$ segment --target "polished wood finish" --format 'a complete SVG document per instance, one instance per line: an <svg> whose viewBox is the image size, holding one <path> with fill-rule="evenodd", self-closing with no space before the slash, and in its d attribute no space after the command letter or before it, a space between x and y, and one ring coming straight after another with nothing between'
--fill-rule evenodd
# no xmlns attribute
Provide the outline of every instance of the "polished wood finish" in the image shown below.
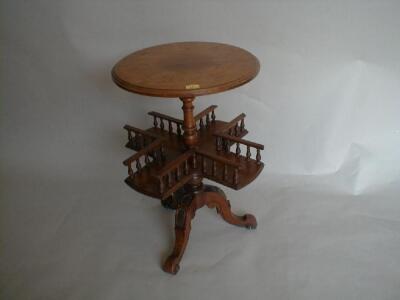
<svg viewBox="0 0 400 300"><path fill-rule="evenodd" d="M239 217L232 213L230 204L222 190L213 186L203 185L202 180L206 178L235 189L240 189L252 182L260 173L264 166L261 160L261 152L263 145L243 139L248 132L244 122L246 115L242 113L228 122L217 120L215 112L218 106L213 105L194 115L194 104L195 96L223 91L240 85L252 79L258 73L259 67L258 60L249 52L233 46L215 43L186 42L156 46L135 52L117 63L112 72L114 81L124 89L141 94L165 97L177 97L182 101L183 120L157 112L149 112L153 122L153 127L144 130L128 125L123 126L128 134L127 147L137 152L122 162L128 169L128 176L124 181L131 187L141 193L160 199L163 206L175 210L175 244L172 252L165 262L163 270L175 275L188 243L191 227L191 221L195 215L196 210L204 206L215 208L224 220L231 224L252 229L256 228L257 224L255 217L249 214Z"/></svg>
<svg viewBox="0 0 400 300"><path fill-rule="evenodd" d="M151 137L157 136L165 151L166 160L165 164L161 164L156 161L151 161L146 168L142 168L140 173L126 179L126 182L133 188L141 192L150 196L162 199L167 197L165 190L155 189L160 186L166 187L168 179L164 171L169 168L172 173L175 166L180 166L180 173L183 174L184 163L187 162L187 169L189 173L198 172L201 176L219 183L234 189L241 189L253 181L263 169L264 165L261 161L261 156L257 161L257 150L262 150L263 146L259 144L243 139L247 132L245 128L237 132L235 136L228 134L231 123L217 120L215 116L215 120L207 124L205 120L202 130L200 124L200 119L196 123L196 128L198 136L198 143L189 156L188 148L185 144L184 137L173 131L169 131L166 125L163 130L160 127L160 122L158 122L157 128L153 127L146 130ZM141 134L134 135L133 131L130 136L135 136L127 143L127 147L136 151L144 157L143 146L146 150L151 152L154 149L149 149L147 144L139 142L143 139ZM175 176L171 176L170 182L175 183L176 181ZM129 131L133 127L125 126L124 128ZM160 172L165 178L159 179ZM213 106L213 110L209 115L215 111L216 106ZM235 179L235 169L237 169L236 180ZM243 150L238 152L238 147Z"/></svg>
<svg viewBox="0 0 400 300"><path fill-rule="evenodd" d="M254 216L249 214L238 216L232 213L230 208L230 204L222 190L216 187L205 185L202 190L195 194L188 205L184 205L176 209L175 218L175 244L172 252L163 265L163 270L174 275L178 272L180 267L179 265L187 245L191 228L191 221L194 217L196 211L206 205L208 208L216 208L218 214L227 222L233 225L254 229L257 227L257 222Z"/></svg>
<svg viewBox="0 0 400 300"><path fill-rule="evenodd" d="M256 57L247 51L237 47L220 43L202 42L180 42L155 46L137 51L127 56L117 63L112 71L112 77L115 83L126 90L144 95L173 98L192 97L220 92L240 86L254 78L259 73L259 63Z"/></svg>
<svg viewBox="0 0 400 300"><path fill-rule="evenodd" d="M183 124L184 134L184 141L185 145L189 148L193 148L197 145L198 139L195 120L193 113L194 107L193 103L194 99L193 97L189 97L187 98L181 98L183 105L182 107L184 116Z"/></svg>

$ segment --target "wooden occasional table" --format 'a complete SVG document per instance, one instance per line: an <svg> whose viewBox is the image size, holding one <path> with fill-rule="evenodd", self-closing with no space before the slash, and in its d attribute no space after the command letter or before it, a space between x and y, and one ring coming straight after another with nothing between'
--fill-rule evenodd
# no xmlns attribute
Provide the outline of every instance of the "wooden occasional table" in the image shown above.
<svg viewBox="0 0 400 300"><path fill-rule="evenodd" d="M253 79L259 71L259 62L255 56L243 49L226 44L205 42L181 42L155 46L132 53L118 62L112 70L112 77L115 83L125 90L143 95L170 98L179 98L183 104L183 120L152 111L148 113L153 119L153 127L144 130L128 125L123 126L129 135L126 147L138 151L122 163L128 167L128 177L124 180L130 187L141 193L160 199L163 206L175 210L175 244L172 252L163 265L163 271L175 274L179 271L179 264L187 245L191 228L191 221L195 214L196 210L206 205L210 208L215 208L225 221L231 224L253 229L257 226L256 218L250 214L239 216L232 213L230 204L222 190L215 186L202 184L202 179L206 178L237 190L247 185L257 177L263 168L260 151L264 149L263 145L243 139L247 132L244 121L245 117L243 113L228 122L217 120L215 116L216 105L211 106L195 115L193 103L196 97L225 91L242 85Z"/></svg>

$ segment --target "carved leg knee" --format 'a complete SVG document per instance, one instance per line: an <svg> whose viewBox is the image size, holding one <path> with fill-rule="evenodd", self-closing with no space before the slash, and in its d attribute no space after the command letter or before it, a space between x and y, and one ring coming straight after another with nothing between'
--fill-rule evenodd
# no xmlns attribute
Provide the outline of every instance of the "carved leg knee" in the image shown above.
<svg viewBox="0 0 400 300"><path fill-rule="evenodd" d="M255 217L250 214L246 214L242 216L238 216L232 213L230 203L226 198L224 193L220 189L204 193L205 201L206 205L210 208L216 208L217 211L222 217L225 221L233 225L244 227L251 229L255 229L257 226L257 222Z"/></svg>

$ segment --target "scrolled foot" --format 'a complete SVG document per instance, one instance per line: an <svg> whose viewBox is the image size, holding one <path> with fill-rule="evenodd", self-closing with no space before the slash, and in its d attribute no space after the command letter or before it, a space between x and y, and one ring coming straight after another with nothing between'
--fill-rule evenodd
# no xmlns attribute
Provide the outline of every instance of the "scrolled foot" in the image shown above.
<svg viewBox="0 0 400 300"><path fill-rule="evenodd" d="M245 223L245 227L248 229L256 229L257 227L257 222L255 216L251 214L245 214L243 217L243 222Z"/></svg>
<svg viewBox="0 0 400 300"><path fill-rule="evenodd" d="M173 256L169 256L165 262L163 266L163 271L174 275L178 272L180 268L179 263L179 259Z"/></svg>
<svg viewBox="0 0 400 300"><path fill-rule="evenodd" d="M174 248L172 252L166 260L163 266L163 270L168 273L172 274L176 274L179 270L179 264L182 258L187 245L191 228L191 221L194 216L195 212L195 205L190 205L185 207L177 209L175 215L175 241Z"/></svg>

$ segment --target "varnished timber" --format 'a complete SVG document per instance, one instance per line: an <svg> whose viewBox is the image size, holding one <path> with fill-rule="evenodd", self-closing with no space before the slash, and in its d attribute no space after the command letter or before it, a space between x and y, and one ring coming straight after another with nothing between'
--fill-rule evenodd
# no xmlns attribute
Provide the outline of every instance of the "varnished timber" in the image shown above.
<svg viewBox="0 0 400 300"><path fill-rule="evenodd" d="M206 42L181 42L154 46L132 53L118 62L112 70L112 77L115 83L125 90L145 95L172 98L192 97L220 92L234 88L244 84L254 78L259 71L259 63L257 58L246 50L226 44Z"/></svg>
<svg viewBox="0 0 400 300"><path fill-rule="evenodd" d="M193 103L194 99L193 97L189 97L185 98L180 98L183 103L183 104L182 108L184 116L183 124L184 134L184 142L188 149L193 148L197 145L198 141L198 134L196 129L196 125L193 113L194 107Z"/></svg>
<svg viewBox="0 0 400 300"><path fill-rule="evenodd" d="M215 143L214 132L221 132L229 123L218 120L216 120L203 130L198 130L198 137L199 141L195 151L197 153L196 166L197 171L201 172L201 176L237 190L243 188L254 180L262 170L264 166L264 163L257 164L255 157L256 152L254 151L251 159L247 159L245 148L238 158L235 152L217 151ZM183 138L174 133L170 134L167 130L163 130L152 128L145 130L153 136L157 136L164 143L166 160L165 164L161 165L156 164L147 169L139 175L132 179L128 177L126 180L130 186L140 192L160 199L164 198L160 192L156 189L157 185L156 178L159 178L160 173L165 174L167 170L171 170L180 162L187 157L188 151L185 150ZM233 182L234 170L237 166L239 177L237 184ZM247 133L247 129L238 137L231 137L237 140L247 142L247 140L239 139ZM202 161L205 156L207 161L205 171L201 167ZM227 174L224 181L224 164L227 164ZM193 165L191 160L189 168L193 173ZM215 161L216 170L213 173L213 165L212 161ZM133 150L140 151L140 148L133 148L128 145ZM233 143L230 148L234 149Z"/></svg>
<svg viewBox="0 0 400 300"><path fill-rule="evenodd" d="M172 252L163 265L163 270L172 274L176 274L180 268L179 264L181 260L187 245L191 228L191 222L195 215L196 210L201 208L206 205L210 208L216 208L218 214L227 222L233 225L254 229L257 227L257 222L254 216L250 214L246 214L242 216L237 216L231 212L230 203L221 189L214 186L205 185L201 190L191 196L192 198L188 204L177 208L175 215L175 244Z"/></svg>
<svg viewBox="0 0 400 300"><path fill-rule="evenodd" d="M203 185L202 180L206 178L234 189L240 189L252 182L260 173L264 166L261 160L261 152L263 145L242 139L248 133L244 121L246 115L242 113L229 122L218 120L215 115L216 105L212 105L196 114L194 103L196 96L220 92L242 85L255 77L259 70L258 60L250 53L238 47L218 43L198 42L184 42L155 46L138 51L124 58L116 64L112 71L113 81L125 90L151 96L179 98L182 104L183 120L154 111L148 113L153 119L153 127L144 130L128 125L123 126L129 135L126 147L138 151L123 162L128 168L128 176L124 181L131 187L141 193L160 199L163 206L176 210L175 217L175 244L172 252L163 265L163 270L175 275L188 243L191 227L191 221L194 217L196 210L204 206L215 208L224 220L231 224L251 229L257 228L257 221L253 215L236 216L231 210L230 204L222 190L211 185Z"/></svg>

